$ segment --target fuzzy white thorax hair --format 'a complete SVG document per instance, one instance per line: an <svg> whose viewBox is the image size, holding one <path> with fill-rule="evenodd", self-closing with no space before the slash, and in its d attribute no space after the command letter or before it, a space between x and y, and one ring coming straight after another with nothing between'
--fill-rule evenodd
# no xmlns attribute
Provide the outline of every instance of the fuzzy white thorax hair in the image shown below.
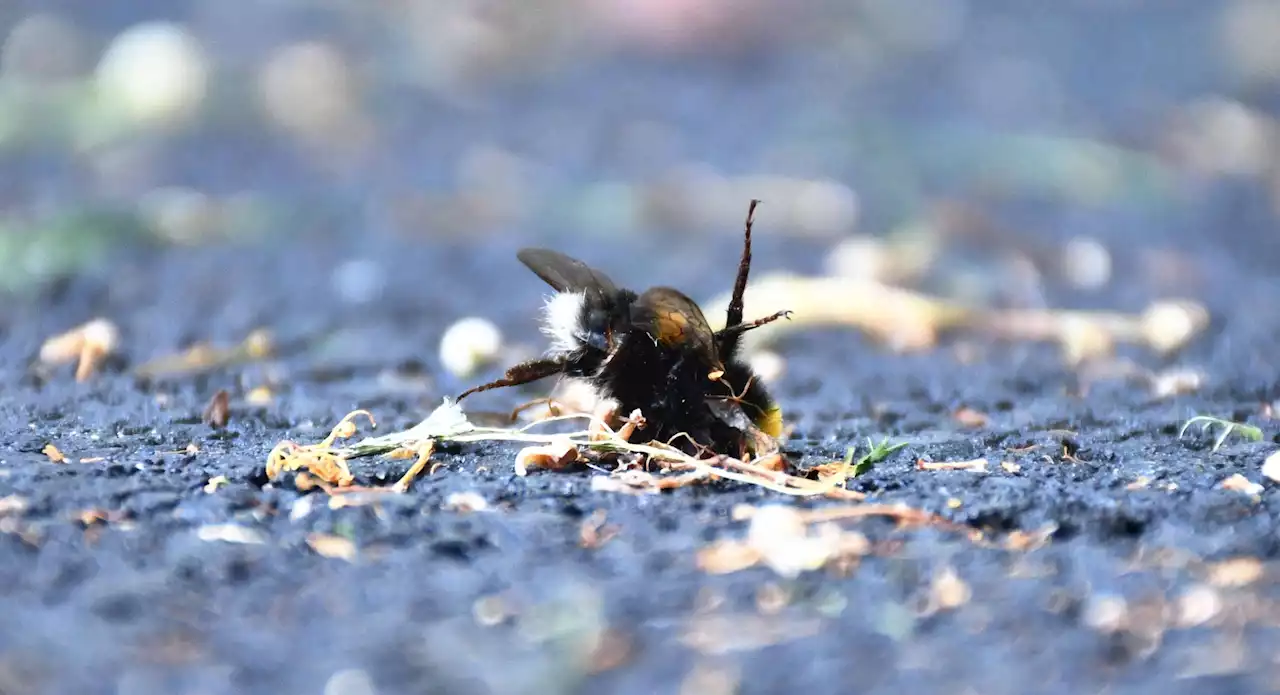
<svg viewBox="0 0 1280 695"><path fill-rule="evenodd" d="M551 338L551 345L548 350L548 354L553 356L562 355L579 350L582 345L579 322L586 295L580 292L559 292L548 298L544 306L545 319L541 331Z"/></svg>

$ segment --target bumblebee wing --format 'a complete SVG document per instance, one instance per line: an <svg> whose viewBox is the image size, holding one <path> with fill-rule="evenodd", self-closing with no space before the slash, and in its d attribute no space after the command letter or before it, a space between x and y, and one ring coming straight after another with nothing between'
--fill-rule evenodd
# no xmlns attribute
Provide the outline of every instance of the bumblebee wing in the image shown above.
<svg viewBox="0 0 1280 695"><path fill-rule="evenodd" d="M709 366L718 366L720 362L717 351L715 335L699 306L691 298L672 288L656 287L645 291L632 306L632 323L643 328L656 340L670 347L683 347L692 350L704 358Z"/></svg>
<svg viewBox="0 0 1280 695"><path fill-rule="evenodd" d="M598 290L607 295L617 293L617 287L608 276L580 261L553 250L538 248L524 248L517 253L517 258L540 278L558 291L567 291Z"/></svg>

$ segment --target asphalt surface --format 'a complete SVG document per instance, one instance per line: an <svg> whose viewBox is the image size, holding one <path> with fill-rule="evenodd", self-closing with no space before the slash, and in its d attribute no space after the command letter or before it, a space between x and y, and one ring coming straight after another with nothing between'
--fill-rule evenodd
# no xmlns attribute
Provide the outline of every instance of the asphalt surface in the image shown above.
<svg viewBox="0 0 1280 695"><path fill-rule="evenodd" d="M862 142L858 157L829 171L864 195L863 228L883 230L893 178L876 168L934 154L912 128L984 122L986 105L964 76L966 62L951 54L909 62L869 87L843 89L838 70L810 56L727 67L602 66L506 92L478 112L397 100L381 152L340 177L310 170L296 151L263 133L208 132L181 139L156 158L159 179L218 192L255 190L283 206L304 206L281 239L209 248L124 248L102 265L0 309L0 694L301 693L844 693L1243 693L1279 691L1276 486L1259 471L1280 430L1266 414L1280 393L1274 213L1260 185L1235 180L1129 204L1085 206L1011 193L1001 219L1048 244L1085 233L1108 244L1116 268L1109 286L1087 294L1049 283L1047 304L1135 311L1164 296L1188 296L1206 303L1214 323L1183 351L1163 358L1129 348L1120 355L1150 370L1200 369L1205 381L1197 392L1160 398L1142 380L1083 381L1054 347L963 337L916 355L893 355L849 330L795 332L777 346L787 370L771 388L795 430L784 448L801 467L842 459L848 447L886 438L905 446L850 484L873 504L902 504L950 522L903 528L887 517L838 521L869 540L864 556L789 579L764 566L715 575L698 566L699 552L720 540L744 538L750 523L732 517L738 505L847 506L723 482L645 496L593 491L591 470L513 474L514 444L447 445L408 493L341 508L263 476L267 453L280 441L318 442L347 411L369 408L383 433L414 425L446 396L495 373L460 381L441 371L435 350L446 326L465 315L490 317L513 345L540 348L533 317L547 289L515 261L515 249L527 242L553 245L602 267L623 285L672 284L701 299L729 289L737 260L737 228L677 236L657 230L624 242L571 234L553 220L473 242L409 236L389 204L452 179L451 162L480 140L554 162L559 180L581 185L625 175L621 155L600 150L622 116L674 123L689 143L685 156L735 174L768 168L771 141L813 138L839 154ZM1105 136L1148 144L1163 108L1215 90L1224 79L1199 50L1151 51L1150 45L1206 44L1212 4L1185 2L1127 22L1099 19L1093 10L1006 9L1035 15L992 25L992 35L1052 57L1079 113L1014 113L991 129L1031 130L1081 117ZM69 366L37 379L29 368L44 339L98 316L121 327L120 354L88 383L76 384ZM280 350L269 360L143 383L127 370L201 340L231 346L259 327L272 330ZM73 156L35 149L0 163L14 200L79 201ZM756 227L757 270L815 271L830 244L782 238ZM1262 428L1262 442L1231 437L1215 452L1211 435L1178 427L1196 413L1243 420ZM411 462L368 458L352 463L359 485L390 486ZM499 411L545 392L546 386L470 398L467 408ZM1179 252L1190 266L1161 280L1141 270L1149 250ZM964 167L943 163L922 188L964 196ZM214 431L200 415L219 388L232 395L229 427ZM918 470L917 461L964 461L987 457L988 472ZM354 557L327 557L307 542L318 537L349 540ZM458 493L475 493L489 509L470 512L452 507ZM1256 494L1221 488L1236 473L1262 486ZM605 542L582 543L603 512ZM986 416L976 427L954 416L963 407ZM266 384L274 398L254 405L248 393ZM51 443L70 460L56 464L42 451ZM982 273L1010 272L990 257ZM819 102L818 116L789 105ZM877 117L902 127L876 131Z"/></svg>
<svg viewBox="0 0 1280 695"><path fill-rule="evenodd" d="M786 447L802 465L841 458L849 445L884 436L908 445L852 484L878 502L903 503L985 532L986 543L943 527L897 529L885 518L841 522L869 537L873 551L854 566L782 578L763 566L716 576L699 570L696 553L714 539L742 538L747 524L730 518L735 504L836 504L792 499L728 482L646 497L591 491L589 471L512 473L514 445L458 445L436 454L442 466L403 495L339 509L282 485L264 485L263 462L279 440L317 441L347 410L369 407L383 432L412 425L457 385L435 367L434 346L449 320L477 311L490 316L518 343L540 339L530 318L543 290L503 249L447 248L391 240L366 242L358 257L386 270L386 292L374 305L344 304L328 272L352 258L349 248L286 246L150 253L60 285L34 303L9 307L2 353L6 395L0 413L5 442L0 497L10 500L0 551L0 692L180 693L356 692L421 693L715 692L762 693L794 688L820 692L1258 692L1274 689L1276 492L1258 472L1276 430L1260 412L1278 393L1270 358L1278 324L1267 312L1280 284L1206 252L1200 290L1216 313L1213 329L1169 363L1204 368L1208 383L1196 394L1158 400L1141 384L1110 380L1086 390L1052 347L978 342L962 366L952 343L910 357L887 354L849 331L797 333L778 347L789 363L775 390L797 429ZM141 384L122 370L201 338L229 345L262 324L279 335L281 357L199 376ZM44 382L28 376L27 366L46 336L99 314L119 323L122 357L88 384L76 385L65 368ZM691 241L683 262L663 262L651 249L620 248L619 282L643 283L655 273L705 296L731 281L699 270L716 251ZM1243 418L1263 426L1263 443L1232 439L1216 453L1195 430L1179 441L1177 426L1195 412ZM388 485L410 462L369 459L354 464L359 484ZM230 426L217 432L199 420L207 400L221 387L233 395ZM312 532L349 538L358 550L354 561L321 556L306 544ZM916 470L916 460L957 461L984 456L992 461L989 473ZM581 528L600 509L617 534L598 547L583 548ZM467 407L502 409L537 391L478 395ZM490 505L480 513L445 509L450 494L474 491ZM1265 487L1257 498L1218 487L1236 472ZM250 529L250 544L211 539L209 532L226 523ZM782 266L812 251L774 241L769 263ZM968 429L951 415L961 405L989 415L986 425ZM247 388L278 383L269 405L245 404ZM1121 278L1113 302L1122 305L1146 291ZM1016 548L1019 533L1043 533L1048 543ZM72 461L54 464L40 450L51 442ZM1137 352L1133 358L1155 369L1163 363ZM216 475L228 484L205 491Z"/></svg>

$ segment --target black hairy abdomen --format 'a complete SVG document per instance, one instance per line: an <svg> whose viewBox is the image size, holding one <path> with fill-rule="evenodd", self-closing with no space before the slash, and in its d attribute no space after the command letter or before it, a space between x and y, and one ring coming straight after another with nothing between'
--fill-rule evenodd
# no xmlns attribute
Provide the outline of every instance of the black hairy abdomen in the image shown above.
<svg viewBox="0 0 1280 695"><path fill-rule="evenodd" d="M683 432L704 446L717 444L711 436L712 416L706 405L705 395L710 383L706 371L695 358L683 351L656 345L646 333L638 332L629 336L601 373L598 380L603 391L619 403L619 415L626 418L634 409L640 409L647 426L636 432L632 440L638 442L654 440L665 442ZM686 450L691 450L689 443L682 438L672 444Z"/></svg>

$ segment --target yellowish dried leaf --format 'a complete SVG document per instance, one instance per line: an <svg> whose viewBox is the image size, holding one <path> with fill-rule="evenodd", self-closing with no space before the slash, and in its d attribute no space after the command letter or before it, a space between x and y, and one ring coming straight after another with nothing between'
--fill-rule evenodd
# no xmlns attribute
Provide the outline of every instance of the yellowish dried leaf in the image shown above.
<svg viewBox="0 0 1280 695"><path fill-rule="evenodd" d="M54 444L49 443L42 449L42 453L53 463L67 463L67 458Z"/></svg>
<svg viewBox="0 0 1280 695"><path fill-rule="evenodd" d="M1223 481L1220 485L1223 489L1229 490L1255 496L1260 495L1263 491L1263 487L1259 484L1251 482L1241 474L1234 474Z"/></svg>
<svg viewBox="0 0 1280 695"><path fill-rule="evenodd" d="M988 460L983 458L966 461L956 461L932 462L921 459L917 460L917 469L929 471L947 471L951 470L987 473Z"/></svg>
<svg viewBox="0 0 1280 695"><path fill-rule="evenodd" d="M1208 579L1211 584L1220 587L1239 587L1251 584L1261 579L1265 573L1265 568L1260 558L1244 556L1230 559L1209 565L1208 570Z"/></svg>
<svg viewBox="0 0 1280 695"><path fill-rule="evenodd" d="M26 511L29 505L26 498L15 494L11 494L4 497L0 497L0 518L12 515L21 515Z"/></svg>
<svg viewBox="0 0 1280 695"><path fill-rule="evenodd" d="M517 475L522 476L527 475L529 468L541 468L551 470L560 470L576 462L579 457L579 449L567 437L546 445L537 445L525 447L517 454L515 465L515 471Z"/></svg>
<svg viewBox="0 0 1280 695"><path fill-rule="evenodd" d="M761 554L753 547L743 542L732 540L723 540L711 544L699 550L696 557L696 563L699 569L709 574L727 574L747 569L757 564L761 559Z"/></svg>
<svg viewBox="0 0 1280 695"><path fill-rule="evenodd" d="M306 539L307 545L315 552L324 557L344 560L350 562L354 561L356 554L356 547L353 541L347 538L331 534L319 533L310 533Z"/></svg>
<svg viewBox="0 0 1280 695"><path fill-rule="evenodd" d="M266 540L265 536L257 530L236 524L226 523L228 524L211 524L200 527L197 531L197 536L200 540L214 542L223 542L239 544L264 544Z"/></svg>
<svg viewBox="0 0 1280 695"><path fill-rule="evenodd" d="M986 414L968 407L962 407L953 413L953 417L958 423L967 428L983 428L988 422L988 417Z"/></svg>
<svg viewBox="0 0 1280 695"><path fill-rule="evenodd" d="M947 566L934 576L931 587L931 597L933 605L942 610L953 610L967 603L971 597L971 589L959 576L952 567Z"/></svg>
<svg viewBox="0 0 1280 695"><path fill-rule="evenodd" d="M270 405L274 398L274 394L270 388L266 386L259 386L250 390L246 395L246 402L251 405L260 406Z"/></svg>
<svg viewBox="0 0 1280 695"><path fill-rule="evenodd" d="M462 513L470 513L486 511L489 507L487 500L478 493L472 491L451 493L446 499L442 507L444 510Z"/></svg>

